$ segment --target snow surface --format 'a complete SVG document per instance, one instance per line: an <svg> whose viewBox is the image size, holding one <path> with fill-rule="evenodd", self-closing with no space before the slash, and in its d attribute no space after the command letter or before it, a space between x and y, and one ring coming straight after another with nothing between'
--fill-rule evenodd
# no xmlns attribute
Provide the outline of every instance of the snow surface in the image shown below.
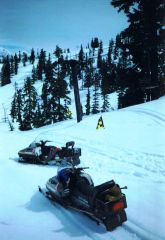
<svg viewBox="0 0 165 240"><path fill-rule="evenodd" d="M3 106L9 111L10 107L10 103L14 92L14 82L17 81L21 85L24 79L30 72L30 65L19 71L19 75L14 78L12 84L0 88L0 188L1 192L0 203L0 240L26 240L30 239L51 240L57 239L60 240L81 239L86 240L90 239L97 240L137 240L141 239L148 240L156 240L165 239L165 146L165 96L158 100L102 114L105 128L96 131L96 127L100 114L84 117L82 121L77 125L75 115L73 119L26 132L22 132L16 129L13 132L9 131L9 126L3 122L4 113ZM126 193L128 208L126 209L128 221L121 226L117 228L112 232L107 232L103 225L98 225L94 222L85 216L75 212L66 210L58 205L53 205L38 192L38 185L45 186L46 180L56 174L57 167L53 166L41 166L29 164L22 164L15 161L18 157L17 152L21 149L27 146L36 138L40 137L47 138L52 137L58 146L63 146L66 141L74 140L76 147L82 147L81 166L88 166L87 172L92 176L95 186L109 180L113 179L122 186L128 185L128 189L123 191Z"/></svg>

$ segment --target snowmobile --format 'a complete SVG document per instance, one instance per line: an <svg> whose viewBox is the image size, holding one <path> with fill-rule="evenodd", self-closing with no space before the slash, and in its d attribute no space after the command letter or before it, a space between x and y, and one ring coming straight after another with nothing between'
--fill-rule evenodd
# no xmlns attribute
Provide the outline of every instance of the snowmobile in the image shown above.
<svg viewBox="0 0 165 240"><path fill-rule="evenodd" d="M48 180L46 184L46 188L41 188L39 185L39 191L46 197L54 204L61 204L64 208L78 211L88 216L98 224L103 224L106 228L107 231L112 231L117 227L122 225L127 219L125 208L127 208L126 195L121 191L128 188L126 186L121 188L113 179L97 186L95 186L90 175L83 170L87 168L76 167L68 167L70 173L71 171L69 184L67 188L61 193L59 193L58 188L59 181L58 180L58 174Z"/></svg>
<svg viewBox="0 0 165 240"><path fill-rule="evenodd" d="M65 163L72 162L73 165L77 165L80 163L81 149L82 148L76 148L74 147L75 143L74 141L67 142L65 147L59 147L47 144L52 141L47 140L45 141L42 140L38 142L35 141L30 144L27 148L23 149L18 152L19 158L19 162L33 163L38 164L48 164L52 165L55 164L60 165L61 163Z"/></svg>

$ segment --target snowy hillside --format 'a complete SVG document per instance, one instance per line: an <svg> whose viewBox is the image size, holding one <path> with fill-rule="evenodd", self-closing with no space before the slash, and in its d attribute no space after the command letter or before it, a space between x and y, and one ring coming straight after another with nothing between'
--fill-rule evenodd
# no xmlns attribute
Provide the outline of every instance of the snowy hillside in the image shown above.
<svg viewBox="0 0 165 240"><path fill-rule="evenodd" d="M84 117L83 121L77 124L75 117L71 120L29 131L23 132L17 130L10 132L7 124L1 120L4 116L3 105L9 112L10 104L14 90L14 82L17 81L21 86L24 78L30 74L32 66L30 65L25 68L20 69L19 75L12 79L12 84L0 88L0 130L1 134L0 143L1 148L0 155L0 187L1 191L0 206L0 240L7 240L11 239L16 240L29 239L52 240L56 239L60 240L64 239L68 240L72 239L123 240L141 239L156 240L165 239L165 231L164 227L165 219L165 140L165 97L155 101L131 107L102 114L105 128L96 131L96 127L100 114L87 117ZM127 212L128 220L123 226L118 228L112 232L106 232L105 227L96 225L96 223L84 216L64 209L58 205L54 206L38 192L38 185L44 186L48 178L56 174L57 167L51 166L39 166L35 165L21 164L16 161L18 157L17 152L28 145L38 136L45 138L53 138L56 145L62 146L67 141L74 140L77 147L82 147L81 166L89 166L87 172L90 173L96 185L104 182L113 179L122 186L128 185L128 190L125 190L128 204ZM81 93L81 99L83 99L83 93Z"/></svg>

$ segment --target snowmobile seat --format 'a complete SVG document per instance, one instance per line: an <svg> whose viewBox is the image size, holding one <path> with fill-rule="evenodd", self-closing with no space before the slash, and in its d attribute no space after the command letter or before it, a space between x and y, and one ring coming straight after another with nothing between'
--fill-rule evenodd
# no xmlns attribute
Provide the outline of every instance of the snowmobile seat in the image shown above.
<svg viewBox="0 0 165 240"><path fill-rule="evenodd" d="M95 193L95 188L92 186L87 184L85 180L83 179L82 179L78 181L77 184L76 183L78 189L81 193L89 198L92 198Z"/></svg>
<svg viewBox="0 0 165 240"><path fill-rule="evenodd" d="M112 181L109 181L95 187L96 193L96 195L98 195L106 191L106 190L111 188L114 187L115 183L114 180L110 180Z"/></svg>
<svg viewBox="0 0 165 240"><path fill-rule="evenodd" d="M45 157L46 156L49 154L50 150L50 146L46 146L42 147L42 153Z"/></svg>

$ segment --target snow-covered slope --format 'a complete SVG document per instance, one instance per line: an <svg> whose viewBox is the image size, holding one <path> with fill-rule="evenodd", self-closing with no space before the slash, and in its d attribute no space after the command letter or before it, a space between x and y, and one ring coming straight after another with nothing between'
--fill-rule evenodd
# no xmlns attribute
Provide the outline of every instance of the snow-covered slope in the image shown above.
<svg viewBox="0 0 165 240"><path fill-rule="evenodd" d="M82 118L84 120L77 124L75 118L71 120L25 132L21 132L17 130L10 132L7 124L2 122L3 114L2 102L9 107L14 88L13 84L0 88L0 131L1 135L0 142L0 188L1 192L0 203L0 240L7 240L11 239L16 240L29 239L52 240L56 239L61 240L80 239L111 240L130 240L135 239L156 240L165 239L165 163L165 96L155 101L131 107L102 114L105 127L104 129L96 130L97 122L100 114ZM112 232L106 232L104 226L99 226L94 222L85 216L64 209L58 205L54 206L38 192L38 185L44 186L48 178L56 174L57 167L20 164L14 160L18 157L17 152L28 144L38 136L49 137L53 138L57 145L64 145L67 140L74 140L77 146L82 148L81 166L89 166L89 171L96 185L108 180L113 179L123 186L127 185L129 190L125 190L128 204L127 212L128 220L123 226L118 228ZM27 71L23 72L26 75L30 66L27 66Z"/></svg>

